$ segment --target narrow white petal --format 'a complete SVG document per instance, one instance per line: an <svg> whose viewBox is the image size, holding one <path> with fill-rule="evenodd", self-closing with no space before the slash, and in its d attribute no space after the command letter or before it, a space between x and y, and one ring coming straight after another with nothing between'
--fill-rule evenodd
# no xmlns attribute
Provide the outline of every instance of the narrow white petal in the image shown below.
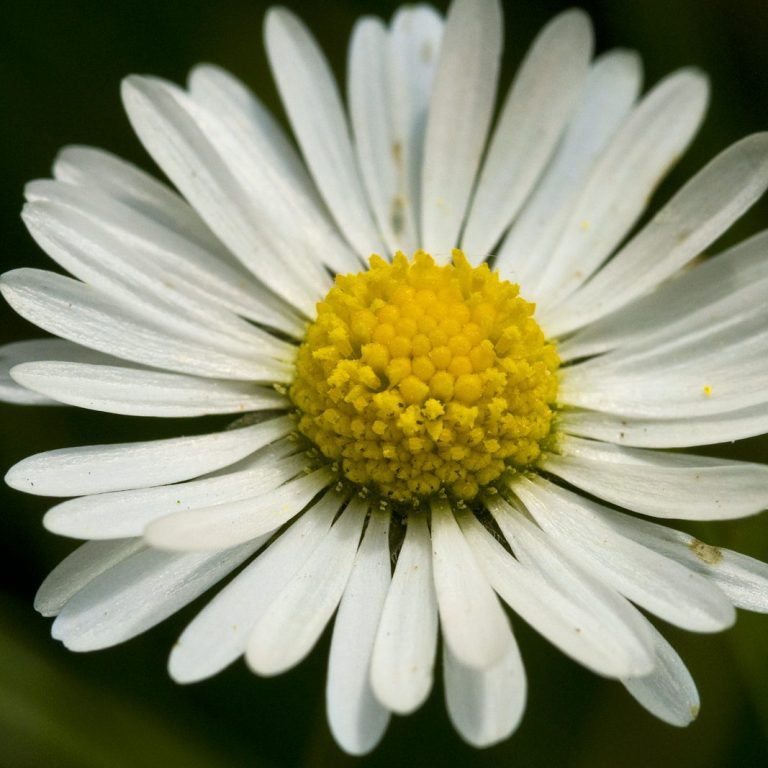
<svg viewBox="0 0 768 768"><path fill-rule="evenodd" d="M250 154L252 162L257 164L260 172L257 176L265 181L273 197L272 202L293 220L292 236L305 242L310 252L336 272L357 271L361 265L359 259L342 239L326 212L303 162L278 123L252 92L226 71L212 65L199 65L192 70L189 79L189 87L192 97L209 111L222 119L239 136L239 152Z"/></svg>
<svg viewBox="0 0 768 768"><path fill-rule="evenodd" d="M398 178L402 178L404 237L411 227L417 248L420 244L421 176L428 111L443 34L443 18L429 5L405 5L398 9L391 21L389 39L389 81L391 90L393 131L399 152L395 152L396 146L392 145L392 159L397 162Z"/></svg>
<svg viewBox="0 0 768 768"><path fill-rule="evenodd" d="M251 125L243 126L242 122L227 117L227 110L219 111L215 103L211 109L207 102L161 82L148 83L148 88L163 90L177 103L181 111L173 120L190 121L210 143L211 150L242 191L246 208L250 211L255 234L291 279L307 288L326 293L330 283L330 276L303 236L303 232L315 225L303 219L293 204L297 199L296 193L285 188L287 177L283 167L274 168L272 146L264 147L260 136L255 136ZM321 247L338 247L339 241ZM330 229L325 221L325 230Z"/></svg>
<svg viewBox="0 0 768 768"><path fill-rule="evenodd" d="M107 211L95 217L85 192L57 182L36 182L34 189L47 188L46 199L29 201L23 208L22 218L37 243L62 267L73 276L112 297L118 302L176 334L196 342L209 344L213 349L231 350L237 354L251 350L279 355L286 353L286 343L240 318L227 307L209 299L207 293L190 284L188 275L156 248L112 230L113 222L121 217L120 212ZM216 276L206 271L197 278L216 285ZM139 219L132 227L143 227L144 223ZM127 228L131 222L120 222L120 226Z"/></svg>
<svg viewBox="0 0 768 768"><path fill-rule="evenodd" d="M130 163L106 151L86 146L67 146L59 152L54 165L54 174L57 179L75 186L91 189L123 204L193 241L201 247L223 256L223 247L188 203L165 185Z"/></svg>
<svg viewBox="0 0 768 768"><path fill-rule="evenodd" d="M289 406L286 398L272 389L244 382L220 380L115 366L80 363L42 361L16 365L11 370L11 377L20 384L61 403L101 411L126 415L166 417L197 416L224 413L243 413L262 410L284 410ZM53 352L50 357L58 361L62 356Z"/></svg>
<svg viewBox="0 0 768 768"><path fill-rule="evenodd" d="M486 505L521 564L528 570L533 572L560 596L560 600L572 604L568 611L586 612L586 621L592 632L605 635L602 644L596 636L593 640L605 650L612 649L614 661L599 673L610 677L643 675L649 673L653 667L652 651L653 643L638 610L609 585L589 572L578 559L552 545L552 540L518 508L498 495L486 499Z"/></svg>
<svg viewBox="0 0 768 768"><path fill-rule="evenodd" d="M140 538L131 538L106 541L90 541L81 545L62 561L48 574L35 595L34 608L44 616L56 616L70 599L94 579L144 546Z"/></svg>
<svg viewBox="0 0 768 768"><path fill-rule="evenodd" d="M328 530L344 499L332 490L307 511L209 602L185 629L174 646L169 659L169 673L174 680L181 683L195 682L217 674L244 653L247 638L252 628L267 608L311 554Z"/></svg>
<svg viewBox="0 0 768 768"><path fill-rule="evenodd" d="M204 435L141 442L56 449L26 458L9 469L4 479L12 487L32 494L52 496L72 496L148 487L187 480L232 464L270 443L288 434L294 424L286 415L253 426Z"/></svg>
<svg viewBox="0 0 768 768"><path fill-rule="evenodd" d="M502 46L502 10L498 0L457 0L451 5L446 21L430 106L425 141L421 194L421 225L422 247L446 261L452 249L458 246L461 230L485 143L493 111Z"/></svg>
<svg viewBox="0 0 768 768"><path fill-rule="evenodd" d="M655 448L679 448L714 444L743 439L768 432L768 402L757 405L724 413L693 418L666 418L648 419L582 410L564 411L558 416L558 428L567 433L625 445Z"/></svg>
<svg viewBox="0 0 768 768"><path fill-rule="evenodd" d="M62 404L55 400L45 396L33 390L27 388L15 382L8 373L7 367L6 369L0 361L0 402L18 405L53 406Z"/></svg>
<svg viewBox="0 0 768 768"><path fill-rule="evenodd" d="M86 539L110 539L128 536L141 536L146 526L154 520L180 511L213 507L244 499L253 499L271 491L300 474L306 460L300 456L292 456L281 459L276 446L261 450L247 462L247 468L219 475L177 484L86 496L66 501L53 507L46 513L43 522L47 529L57 534Z"/></svg>
<svg viewBox="0 0 768 768"><path fill-rule="evenodd" d="M519 724L525 708L527 689L525 673L517 644L510 632L508 648L501 659L488 669L479 669L465 665L455 656L447 641L443 646L443 664L446 704L451 721L463 739L473 746L480 748L492 746L509 737Z"/></svg>
<svg viewBox="0 0 768 768"><path fill-rule="evenodd" d="M679 562L713 581L737 608L768 614L768 564L742 554L727 549L709 545L686 533L609 510L604 510L602 514L604 520L621 533L635 541Z"/></svg>
<svg viewBox="0 0 768 768"><path fill-rule="evenodd" d="M569 590L565 591L530 567L526 567L506 551L471 514L464 514L459 519L462 529L491 585L505 602L528 623L564 653L596 673L615 678L620 677L637 668L638 657L644 664L646 656L643 648L632 638L628 644L625 639L632 636L634 628L623 621L622 612L611 610L608 602L599 599L589 604L579 602L574 584L584 578L574 568L569 571ZM617 603L622 599L615 595L610 602Z"/></svg>
<svg viewBox="0 0 768 768"><path fill-rule="evenodd" d="M568 552L589 570L637 604L673 624L692 631L705 632L719 631L733 624L735 617L733 607L722 592L697 573L621 535L600 520L592 510L600 506L577 495L564 490L542 479L530 480L519 477L514 484L514 491L538 523L552 539L552 544Z"/></svg>
<svg viewBox="0 0 768 768"><path fill-rule="evenodd" d="M758 464L684 454L670 454L649 450L625 447L563 435L558 442L558 453L547 454L540 463L541 467L592 495L636 512L656 517L684 519L729 519L757 513L768 507L768 466Z"/></svg>
<svg viewBox="0 0 768 768"><path fill-rule="evenodd" d="M406 177L403 163L401 138L397 136L389 76L389 36L383 23L377 18L363 18L356 24L350 43L348 58L348 100L358 162L375 218L387 247L387 255L401 249L410 254L417 248L417 240L411 208L406 206Z"/></svg>
<svg viewBox="0 0 768 768"><path fill-rule="evenodd" d="M229 550L212 553L176 554L145 548L114 566L90 582L66 603L53 625L52 634L71 650L78 651L98 650L126 641L151 628L190 602L239 565L262 545L263 540L256 540Z"/></svg>
<svg viewBox="0 0 768 768"><path fill-rule="evenodd" d="M290 304L310 316L316 299L289 264L282 263L276 270L270 240L281 233L274 233L267 227L239 181L224 161L199 125L205 122L204 110L181 91L160 80L131 76L124 81L122 91L124 105L134 129L151 155L227 247L266 285Z"/></svg>
<svg viewBox="0 0 768 768"><path fill-rule="evenodd" d="M635 103L641 86L642 70L640 59L635 53L619 49L600 56L593 65L561 143L537 186L513 223L496 256L495 266L500 272L522 286L524 297L537 301L540 306L546 306L546 295L538 295L539 279L552 252L572 206L593 167Z"/></svg>
<svg viewBox="0 0 768 768"><path fill-rule="evenodd" d="M135 362L205 377L273 382L289 380L289 366L266 356L253 355L252 359L221 352L170 335L128 308L118 305L106 294L69 278L46 271L30 269L18 269L4 274L0 282L0 289L11 306L26 319L47 331L84 346Z"/></svg>
<svg viewBox="0 0 768 768"><path fill-rule="evenodd" d="M699 709L699 696L693 679L677 653L659 632L648 622L649 628L655 638L655 656L656 664L653 672L649 676L631 678L622 681L627 690L641 705L655 716L668 724L679 727L687 726L697 717Z"/></svg>
<svg viewBox="0 0 768 768"><path fill-rule="evenodd" d="M414 250L414 238L404 239L403 234L406 224L404 207L402 201L402 179L396 158L393 120L391 114L391 98L389 93L387 48L388 38L386 27L379 18L365 17L356 23L350 41L347 66L349 74L347 81L350 119L354 137L354 147L361 174L374 216L387 248L387 255L403 248L407 252Z"/></svg>
<svg viewBox="0 0 768 768"><path fill-rule="evenodd" d="M390 719L389 712L376 700L370 681L371 657L378 627L390 583L389 513L373 512L371 516L340 604L334 625L328 664L328 680L326 690L326 701L329 724L336 741L347 752L354 755L363 755L371 751L382 737Z"/></svg>
<svg viewBox="0 0 768 768"><path fill-rule="evenodd" d="M392 582L387 596L378 630L371 663L371 680L376 697L389 709L399 714L408 714L418 708L426 699L432 687L435 656L437 646L438 612L433 578L430 536L426 521L422 516L415 514L409 517L405 538L399 554Z"/></svg>
<svg viewBox="0 0 768 768"><path fill-rule="evenodd" d="M0 347L0 401L26 405L57 405L56 398L52 399L36 389L12 378L10 370L21 364L42 359L50 359L89 362L116 362L117 359L79 346L61 339L33 339L6 344Z"/></svg>
<svg viewBox="0 0 768 768"><path fill-rule="evenodd" d="M759 305L754 314L734 326L701 341L682 348L659 349L658 356L645 355L634 360L593 360L563 369L557 398L561 404L612 413L625 417L645 419L674 419L712 416L766 404L765 382L768 372L768 306Z"/></svg>
<svg viewBox="0 0 768 768"><path fill-rule="evenodd" d="M508 652L510 628L502 607L482 572L454 517L448 502L437 500L432 502L431 513L434 582L443 636L457 658L464 664L480 669L488 669L496 665Z"/></svg>
<svg viewBox="0 0 768 768"><path fill-rule="evenodd" d="M267 676L276 675L296 665L310 652L338 605L352 570L367 512L367 504L354 498L313 552L269 606L251 631L246 648L246 660L250 667L259 674Z"/></svg>
<svg viewBox="0 0 768 768"><path fill-rule="evenodd" d="M768 231L764 231L721 254L682 272L659 286L651 293L587 326L558 344L558 354L562 360L572 360L606 352L615 349L633 350L639 345L644 346L662 339L677 336L691 329L708 327L711 323L729 317L739 309L758 303L758 296L765 293L768 280Z"/></svg>
<svg viewBox="0 0 768 768"><path fill-rule="evenodd" d="M294 335L301 335L303 325L299 317L288 305L264 287L211 235L202 241L175 219L156 214L148 201L112 197L102 186L89 184L86 179L85 186L76 186L58 181L43 180L27 183L24 195L29 202L48 202L69 208L88 218L94 225L131 249L131 262L139 262L147 273L162 281L167 281L169 272L173 274L173 288L196 298L201 305L211 304ZM207 230L198 218L199 227Z"/></svg>
<svg viewBox="0 0 768 768"><path fill-rule="evenodd" d="M741 140L720 154L686 184L622 250L579 292L542 318L549 334L558 335L571 331L608 314L640 296L673 274L705 249L750 208L768 187L768 133L761 133Z"/></svg>
<svg viewBox="0 0 768 768"><path fill-rule="evenodd" d="M294 14L283 8L272 8L267 14L265 22L265 43L272 71L284 106L309 169L334 218L349 242L364 257L383 250L370 214L350 139L348 126L334 77L322 52L304 25Z"/></svg>
<svg viewBox="0 0 768 768"><path fill-rule="evenodd" d="M593 35L589 17L579 9L571 9L555 17L537 36L522 63L506 99L487 152L462 239L462 248L471 254L482 256L490 253L527 198L552 155L586 79L593 46Z"/></svg>
<svg viewBox="0 0 768 768"><path fill-rule="evenodd" d="M323 468L308 475L304 475L257 498L249 498L208 507L173 513L150 523L145 530L145 538L153 546L163 549L182 551L202 551L234 546L253 538L275 530L299 513L315 496L332 482L333 476L329 469Z"/></svg>
<svg viewBox="0 0 768 768"><path fill-rule="evenodd" d="M706 79L696 71L684 70L667 77L649 92L633 111L605 150L583 187L571 210L558 242L541 277L539 294L549 296L548 306L567 295L590 276L625 236L644 210L653 191L689 144L703 117L708 98L708 89Z"/></svg>

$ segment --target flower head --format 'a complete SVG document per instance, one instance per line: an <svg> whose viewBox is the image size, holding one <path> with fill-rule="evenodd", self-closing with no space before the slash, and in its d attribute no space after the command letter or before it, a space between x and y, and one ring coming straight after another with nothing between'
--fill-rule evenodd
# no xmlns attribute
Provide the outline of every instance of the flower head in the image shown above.
<svg viewBox="0 0 768 768"><path fill-rule="evenodd" d="M129 77L123 85L124 106L139 137L180 194L106 152L78 147L61 152L52 179L29 184L23 217L34 238L71 277L23 268L4 275L0 287L14 310L58 338L18 343L0 350L10 378L1 395L21 403L63 403L119 414L170 417L227 414L239 417L215 433L137 443L67 448L32 456L8 471L8 484L31 493L71 498L52 507L43 522L53 532L88 540L47 577L36 606L55 619L52 634L74 650L93 650L124 641L153 626L237 570L184 631L170 656L170 674L181 683L208 678L241 656L260 675L276 675L303 660L333 618L326 698L331 729L344 750L364 754L380 741L392 713L409 714L431 691L439 639L448 713L461 736L483 747L510 736L523 714L527 683L506 605L562 651L598 674L620 680L641 704L666 722L685 726L698 712L697 691L682 661L637 607L693 632L713 632L732 624L736 607L768 612L768 565L626 512L658 518L718 520L758 513L768 504L768 467L674 451L762 434L768 427L765 288L768 284L768 237L765 232L707 261L698 258L768 187L768 134L754 135L725 150L634 232L654 187L694 137L709 96L704 76L691 69L672 74L641 97L638 57L620 49L592 59L591 25L580 10L560 14L536 38L492 127L501 47L501 8L497 0L455 0L445 20L429 6L403 7L388 25L368 17L357 23L350 46L347 114L325 59L302 23L284 8L268 12L266 50L301 156L257 98L228 74L210 65L194 69L186 90L155 78Z"/></svg>

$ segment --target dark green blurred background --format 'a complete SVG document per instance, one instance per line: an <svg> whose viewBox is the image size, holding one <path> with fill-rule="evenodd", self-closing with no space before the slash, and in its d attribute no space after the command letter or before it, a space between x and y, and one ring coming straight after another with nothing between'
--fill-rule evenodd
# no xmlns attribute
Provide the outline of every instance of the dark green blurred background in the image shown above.
<svg viewBox="0 0 768 768"><path fill-rule="evenodd" d="M338 752L325 724L323 689L328 637L301 667L277 679L256 680L241 662L212 681L186 688L172 684L164 669L169 647L200 603L125 646L89 655L70 654L49 637L49 621L34 614L31 598L43 577L74 545L43 530L39 520L49 503L1 488L0 509L0 767L53 766L343 766L358 762ZM261 41L261 22L266 3L252 1L172 0L171 2L4 2L0 23L0 225L3 268L51 266L24 231L19 216L24 181L47 175L57 147L71 142L103 146L146 167L152 167L124 118L118 95L119 78L131 72L154 73L180 82L193 64L204 59L228 67L277 109ZM617 683L601 681L561 656L520 622L515 622L530 680L529 706L521 728L509 742L482 753L465 747L447 723L440 685L419 714L394 721L381 747L363 762L371 766L678 766L764 766L768 758L768 618L743 614L734 630L719 636L695 636L663 628L689 665L699 686L703 706L698 722L683 732L661 724L639 708ZM637 48L644 57L648 85L678 66L693 64L711 73L714 97L707 121L694 146L656 197L655 205L717 152L739 137L768 127L768 7L765 0L673 0L654 2L604 0L582 4L596 20L598 51L617 45ZM66 445L144 439L208 430L216 420L183 423L103 415L64 408L26 409L0 405L0 467L4 469L30 453ZM325 0L290 4L310 22L338 73L343 73L346 43L354 19L363 12L391 16L395 2ZM505 87L530 38L547 19L570 4L561 0L521 0L506 3ZM768 559L768 516L739 522L686 527L706 540ZM4 306L0 308L0 344L39 334ZM768 201L763 201L722 241L727 244L768 226ZM726 455L768 462L768 440L754 439L716 450Z"/></svg>

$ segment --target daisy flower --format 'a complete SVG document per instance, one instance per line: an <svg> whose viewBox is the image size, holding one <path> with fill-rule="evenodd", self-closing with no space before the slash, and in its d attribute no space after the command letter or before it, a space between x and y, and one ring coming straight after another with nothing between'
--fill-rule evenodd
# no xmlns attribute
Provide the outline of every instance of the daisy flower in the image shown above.
<svg viewBox="0 0 768 768"><path fill-rule="evenodd" d="M33 237L68 275L24 268L3 275L2 292L15 311L54 336L3 347L2 397L19 403L61 403L118 414L160 417L230 415L218 432L136 443L64 448L26 458L6 474L12 488L63 499L43 519L49 531L87 541L56 568L40 588L36 608L54 619L52 635L76 652L104 648L141 634L233 573L182 633L169 658L170 676L182 683L210 677L242 656L258 675L275 675L299 663L333 622L326 695L330 728L343 750L362 755L379 742L392 715L413 712L429 695L437 665L441 668L449 717L466 742L485 747L511 735L525 710L526 678L511 626L522 619L567 655L600 675L619 680L646 709L675 726L690 723L700 706L694 684L678 655L640 610L693 632L715 632L733 624L736 608L768 611L768 566L648 519L723 520L759 513L768 503L768 467L675 450L755 436L768 430L768 232L706 260L698 258L768 187L768 134L751 135L718 155L638 229L652 191L693 139L708 102L707 80L693 68L673 73L641 95L641 68L635 53L615 49L592 59L593 38L586 14L572 9L553 19L534 40L494 120L503 27L497 0L455 0L445 18L427 5L402 7L388 24L369 16L356 23L349 48L346 108L321 50L298 18L281 7L267 13L264 43L299 152L256 97L224 71L208 65L194 68L186 89L152 77L128 77L121 93L137 136L177 191L102 150L69 146L56 158L52 179L29 183L23 217Z"/></svg>

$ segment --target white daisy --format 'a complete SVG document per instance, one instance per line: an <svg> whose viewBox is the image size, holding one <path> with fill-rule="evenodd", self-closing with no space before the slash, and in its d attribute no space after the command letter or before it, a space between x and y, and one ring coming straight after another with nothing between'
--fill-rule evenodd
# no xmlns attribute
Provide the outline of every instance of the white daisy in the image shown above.
<svg viewBox="0 0 768 768"><path fill-rule="evenodd" d="M719 631L734 622L734 607L768 611L768 566L623 511L659 518L721 520L757 513L768 504L768 467L665 450L736 440L768 430L767 232L700 264L696 260L768 187L768 134L750 136L717 157L633 234L655 186L692 140L707 107L707 80L694 69L673 73L641 96L641 67L635 54L617 49L592 60L592 32L584 13L570 10L554 19L534 41L492 127L502 40L501 6L494 0L455 0L445 20L429 6L403 7L389 25L368 17L356 24L349 51L348 115L321 51L300 21L284 8L267 13L265 36L270 62L301 156L258 100L228 74L211 66L196 67L185 90L155 78L129 77L122 88L127 113L143 144L181 194L103 151L71 146L55 160L54 179L29 183L23 217L36 241L73 277L21 268L2 277L2 292L15 311L57 337L5 346L2 397L21 403L64 403L113 413L148 416L245 415L218 433L138 443L68 448L32 456L8 471L8 484L31 493L67 498L44 516L48 530L88 541L61 563L40 588L36 607L54 620L53 635L74 651L94 650L125 641L155 625L239 568L184 631L170 656L170 674L181 683L209 678L242 655L257 674L275 675L302 661L335 614L326 688L329 725L342 748L361 755L376 746L392 714L412 712L430 695L440 636L448 714L464 740L485 747L511 735L523 713L527 684L506 605L562 651L600 675L620 680L642 705L669 724L686 725L698 712L697 691L682 661L638 608L697 633Z"/></svg>

